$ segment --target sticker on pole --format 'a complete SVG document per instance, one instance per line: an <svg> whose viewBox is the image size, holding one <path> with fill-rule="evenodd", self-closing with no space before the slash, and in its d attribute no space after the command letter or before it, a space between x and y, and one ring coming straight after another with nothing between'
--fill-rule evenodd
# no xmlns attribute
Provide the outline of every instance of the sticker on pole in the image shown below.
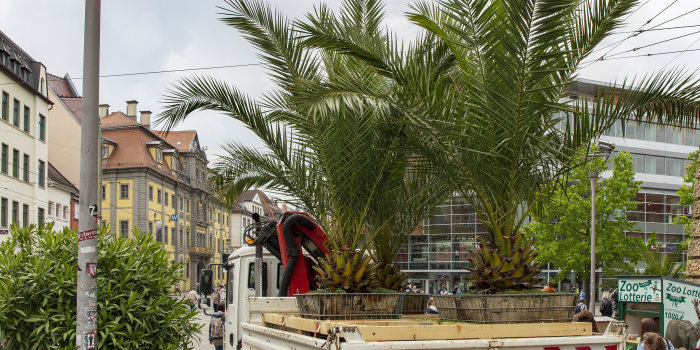
<svg viewBox="0 0 700 350"><path fill-rule="evenodd" d="M97 263L86 263L86 272L90 277L95 278L97 273Z"/></svg>
<svg viewBox="0 0 700 350"><path fill-rule="evenodd" d="M98 208L96 204L94 204L89 206L89 211L90 215L94 217L98 217Z"/></svg>
<svg viewBox="0 0 700 350"><path fill-rule="evenodd" d="M91 229L93 230L84 231L79 233L79 242L81 242L87 240L96 238L97 234L97 229Z"/></svg>
<svg viewBox="0 0 700 350"><path fill-rule="evenodd" d="M84 334L84 348L87 349L96 349L96 333L86 333L88 334Z"/></svg>

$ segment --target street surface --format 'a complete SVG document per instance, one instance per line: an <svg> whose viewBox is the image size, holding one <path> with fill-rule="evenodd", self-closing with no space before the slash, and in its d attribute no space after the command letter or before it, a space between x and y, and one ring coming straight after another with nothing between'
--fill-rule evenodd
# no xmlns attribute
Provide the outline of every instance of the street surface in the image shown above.
<svg viewBox="0 0 700 350"><path fill-rule="evenodd" d="M208 337L208 329L210 318L209 316L205 315L202 309L197 309L198 311L196 318L196 322L204 325L201 330L199 338L200 342L198 344L196 341L191 345L194 345L194 350L213 350L215 346L209 344Z"/></svg>

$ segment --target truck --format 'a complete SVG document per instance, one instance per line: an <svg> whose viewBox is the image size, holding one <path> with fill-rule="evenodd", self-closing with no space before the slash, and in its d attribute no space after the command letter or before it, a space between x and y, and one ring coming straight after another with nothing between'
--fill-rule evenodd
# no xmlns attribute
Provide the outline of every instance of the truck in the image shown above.
<svg viewBox="0 0 700 350"><path fill-rule="evenodd" d="M611 324L604 335L591 335L591 323L539 324L526 324L474 325L450 322L442 323L433 315L421 315L393 320L322 320L306 319L298 316L299 311L296 297L279 296L287 293L279 289L285 286L284 275L287 267L279 257L279 247L274 244L262 255L258 246L244 246L234 251L220 267L224 269L226 277L226 296L224 349L269 350L296 350L425 349L441 350L446 349L603 349L625 349L625 323ZM208 269L202 271L200 285L208 285L212 271ZM550 336L555 328L573 336ZM248 239L251 244L256 239Z"/></svg>

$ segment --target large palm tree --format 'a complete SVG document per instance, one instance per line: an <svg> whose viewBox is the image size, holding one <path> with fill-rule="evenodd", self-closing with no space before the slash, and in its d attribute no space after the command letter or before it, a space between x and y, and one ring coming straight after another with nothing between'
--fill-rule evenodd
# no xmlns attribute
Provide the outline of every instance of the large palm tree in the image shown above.
<svg viewBox="0 0 700 350"><path fill-rule="evenodd" d="M306 103L306 98L348 81L382 88L384 78L358 59L341 55L329 50L314 50L301 45L303 38L292 22L258 0L226 0L226 7L221 8L222 21L238 30L255 47L277 88L254 100L230 85L211 77L193 77L182 79L169 92L165 99L166 107L159 120L169 129L197 110L216 110L240 121L257 135L264 144L266 149L260 150L234 142L228 144L213 169L216 192L230 202L247 189L260 186L281 194L291 195L297 206L311 214L329 235L332 254L318 263L321 287L357 292L369 290L375 280L370 277L370 258L363 253L373 247L378 262L390 264L401 243L429 209L447 196L449 190L435 175L414 171L422 164L420 154L401 146L407 142L401 127L387 121L386 111L369 101L361 102L336 100L333 111ZM369 0L345 1L340 12L345 27L359 28L361 35L371 36L378 33L383 14L377 2ZM378 286L395 287L398 278L392 278Z"/></svg>
<svg viewBox="0 0 700 350"><path fill-rule="evenodd" d="M678 70L651 73L647 77L609 85L573 101L564 98L582 63L602 40L618 30L637 0L443 0L433 4L418 2L408 16L411 21L424 29L422 36L428 44L402 46L392 34L376 38L361 37L328 24L333 19L320 18L303 27L307 45L337 52L362 60L386 79L381 83L390 87L378 90L372 85L347 83L314 97L309 103L331 109L338 100L370 101L390 111L396 123L403 126L412 143L431 163L433 172L453 181L458 190L475 209L488 230L488 237L480 238L480 249L473 253L472 279L476 288L489 291L529 288L538 281L539 266L534 261L536 253L519 231L524 221L533 210L540 210L550 202L547 198L551 188L573 167L583 165L576 159L576 153L588 150L593 141L617 121L685 126L696 125L700 120L700 89L697 79Z"/></svg>

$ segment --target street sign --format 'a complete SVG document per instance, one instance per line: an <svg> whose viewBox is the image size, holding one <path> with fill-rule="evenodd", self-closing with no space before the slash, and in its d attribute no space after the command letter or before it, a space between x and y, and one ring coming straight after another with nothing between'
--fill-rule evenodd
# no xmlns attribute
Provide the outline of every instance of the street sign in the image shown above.
<svg viewBox="0 0 700 350"><path fill-rule="evenodd" d="M178 219L178 215L176 214L174 214L170 216L170 221L177 221Z"/></svg>
<svg viewBox="0 0 700 350"><path fill-rule="evenodd" d="M618 293L619 301L628 302L659 303L662 301L661 285L661 278L618 278Z"/></svg>

